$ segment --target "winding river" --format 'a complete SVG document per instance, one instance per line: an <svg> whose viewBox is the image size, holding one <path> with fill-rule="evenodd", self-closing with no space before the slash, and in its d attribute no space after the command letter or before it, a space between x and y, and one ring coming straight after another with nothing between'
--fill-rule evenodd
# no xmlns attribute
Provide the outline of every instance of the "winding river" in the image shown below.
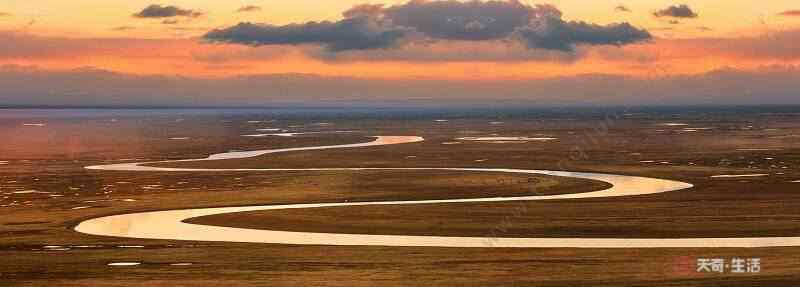
<svg viewBox="0 0 800 287"><path fill-rule="evenodd" d="M604 190L584 193L541 196L499 197L431 200L322 203L271 205L173 210L116 215L87 220L74 227L77 232L94 235L144 239L150 239L306 245L395 246L443 247L505 247L528 248L687 248L710 247L757 247L800 246L800 237L707 238L506 238L386 235L296 232L225 227L191 224L184 222L191 218L231 213L255 211L360 206L395 205L447 204L491 202L533 201L632 196L662 193L691 188L692 184L676 181L652 178L598 173L518 169L488 168L322 168L300 169L204 169L153 167L152 164L246 158L275 153L364 147L421 142L424 138L413 136L377 136L374 141L353 144L222 153L199 159L103 165L85 167L91 170L154 172L200 172L245 171L265 172L302 171L424 170L537 174L598 180L609 183L613 186Z"/></svg>

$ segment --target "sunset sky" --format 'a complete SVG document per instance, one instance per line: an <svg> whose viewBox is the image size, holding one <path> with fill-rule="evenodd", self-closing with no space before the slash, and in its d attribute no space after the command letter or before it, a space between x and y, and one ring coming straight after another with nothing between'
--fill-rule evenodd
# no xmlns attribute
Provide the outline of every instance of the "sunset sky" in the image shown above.
<svg viewBox="0 0 800 287"><path fill-rule="evenodd" d="M0 105L265 105L291 103L428 103L501 101L556 104L607 103L611 104L800 103L800 70L800 5L797 1L693 0L679 1L646 0L596 1L575 0L533 1L310 1L231 1L179 0L160 2L139 0L119 1L97 0L0 0L0 87Z"/></svg>

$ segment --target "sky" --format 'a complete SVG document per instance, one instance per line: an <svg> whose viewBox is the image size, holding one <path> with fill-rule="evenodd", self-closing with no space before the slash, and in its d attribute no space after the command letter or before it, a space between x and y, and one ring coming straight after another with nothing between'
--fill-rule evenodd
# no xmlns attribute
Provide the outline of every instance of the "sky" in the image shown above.
<svg viewBox="0 0 800 287"><path fill-rule="evenodd" d="M736 0L630 0L610 1L554 0L548 2L504 0L492 1L421 0L399 1L341 0L333 1L296 0L292 1L253 0L245 1L175 0L168 1L50 0L20 1L0 0L0 105L150 105L223 106L297 104L468 104L596 105L643 104L800 104L800 71L800 2L787 0L754 1Z"/></svg>

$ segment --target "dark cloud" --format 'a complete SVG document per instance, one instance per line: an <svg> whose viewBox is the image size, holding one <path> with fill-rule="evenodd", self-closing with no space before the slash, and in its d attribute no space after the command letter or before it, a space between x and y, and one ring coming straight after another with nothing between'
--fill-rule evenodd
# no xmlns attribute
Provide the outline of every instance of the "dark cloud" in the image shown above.
<svg viewBox="0 0 800 287"><path fill-rule="evenodd" d="M214 42L236 43L256 46L289 44L287 45L310 44L319 44L325 46L328 51L335 52L339 51L384 48L392 47L409 32L406 28L388 26L370 17L354 17L335 22L310 22L303 24L293 24L282 26L277 26L247 23L241 23L235 26L223 29L216 29L206 34L205 39Z"/></svg>
<svg viewBox="0 0 800 287"><path fill-rule="evenodd" d="M682 4L684 5L674 5L657 11L652 14L657 17L662 17L685 18L697 18L698 14L691 9L688 5Z"/></svg>
<svg viewBox="0 0 800 287"><path fill-rule="evenodd" d="M163 6L155 4L147 7L137 13L133 14L133 17L140 18L159 18L182 17L187 17L196 18L205 14L202 12L196 11L188 9L184 9L174 6Z"/></svg>
<svg viewBox="0 0 800 287"><path fill-rule="evenodd" d="M161 22L161 23L167 25L174 25L179 23L179 21L175 19L166 19Z"/></svg>
<svg viewBox="0 0 800 287"><path fill-rule="evenodd" d="M570 53L565 53L557 50L531 49L521 41L493 40L495 41L413 41L405 42L401 49L354 50L337 53L330 53L309 49L304 52L315 58L328 62L353 62L394 61L424 63L452 62L496 62L517 63L524 61L550 62L557 63L572 63L587 55L587 51L580 49Z"/></svg>
<svg viewBox="0 0 800 287"><path fill-rule="evenodd" d="M631 10L627 7L623 5L619 5L615 7L615 11L620 12L631 12Z"/></svg>
<svg viewBox="0 0 800 287"><path fill-rule="evenodd" d="M519 30L519 34L527 43L530 48L535 48L565 51L573 51L576 45L614 45L618 46L648 40L652 38L651 34L645 30L637 28L627 23L621 23L605 25L600 25L583 22L571 21L565 21L559 18L553 17L548 17L543 22L538 25L524 28Z"/></svg>
<svg viewBox="0 0 800 287"><path fill-rule="evenodd" d="M502 41L521 38L532 48L571 52L579 45L622 45L650 39L650 34L645 30L636 28L626 23L603 26L584 22L567 22L561 19L562 13L552 5L529 5L516 0L463 1L447 0L413 0L404 4L388 6L377 4L361 4L343 12L344 20L336 22L316 22L278 26L244 23L228 28L214 30L205 35L205 40L253 45L306 44L320 44L326 46L328 51L364 50L397 46L404 37L407 42L450 41Z"/></svg>
<svg viewBox="0 0 800 287"><path fill-rule="evenodd" d="M12 16L12 14L5 12L0 12L0 17L7 17Z"/></svg>
<svg viewBox="0 0 800 287"><path fill-rule="evenodd" d="M777 15L784 16L800 16L800 10L788 10L780 13Z"/></svg>
<svg viewBox="0 0 800 287"><path fill-rule="evenodd" d="M262 9L260 6L250 5L246 6L244 6L238 9L237 12L252 12L261 11Z"/></svg>

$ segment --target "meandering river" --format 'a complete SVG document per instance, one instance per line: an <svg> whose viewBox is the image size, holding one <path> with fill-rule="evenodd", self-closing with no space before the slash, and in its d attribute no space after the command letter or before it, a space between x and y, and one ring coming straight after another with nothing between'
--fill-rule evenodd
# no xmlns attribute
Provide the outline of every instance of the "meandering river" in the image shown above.
<svg viewBox="0 0 800 287"><path fill-rule="evenodd" d="M691 188L692 184L677 181L644 177L609 174L542 170L487 168L323 168L297 169L205 169L153 167L152 164L246 158L276 153L365 147L422 142L424 138L413 136L380 136L369 142L353 144L264 150L216 154L202 159L115 164L85 167L92 170L154 172L207 172L240 171L268 172L301 171L420 170L436 170L474 172L495 172L533 174L580 178L603 181L613 185L608 189L585 193L542 196L502 197L405 201L350 202L270 205L172 210L116 215L87 220L74 227L77 232L94 235L146 239L153 239L306 245L396 246L455 247L573 248L656 248L751 247L800 246L800 237L709 238L504 238L388 235L299 232L239 228L190 224L184 221L198 217L241 212L293 209L332 208L345 208L353 206L442 204L458 204L463 203L562 200L589 198L635 196L668 192Z"/></svg>

